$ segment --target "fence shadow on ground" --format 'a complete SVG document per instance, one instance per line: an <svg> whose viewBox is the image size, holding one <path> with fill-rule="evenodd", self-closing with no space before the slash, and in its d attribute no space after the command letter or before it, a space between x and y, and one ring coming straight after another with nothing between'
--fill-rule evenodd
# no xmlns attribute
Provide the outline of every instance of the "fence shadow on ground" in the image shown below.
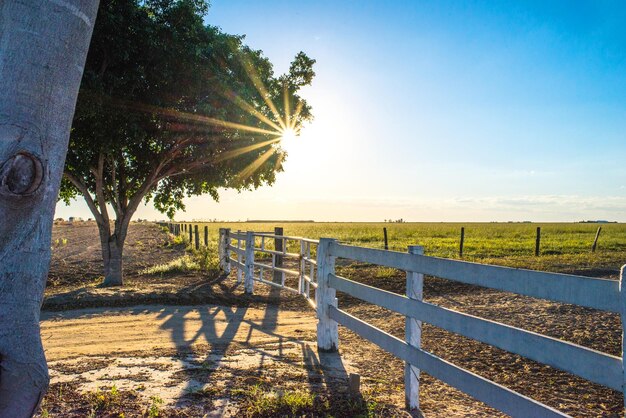
<svg viewBox="0 0 626 418"><path fill-rule="evenodd" d="M302 367L308 387L314 392L327 387L325 392L334 396L346 396L347 390L348 374L338 353L317 353L314 342L301 341L293 332L283 334L282 330L278 331L279 307L274 303L279 297L280 289L272 288L262 317L249 318L249 308L245 306L199 306L195 309L184 308L162 311L158 318L163 321L160 327L169 331L172 341L175 345L176 353L182 360L193 354L193 367L185 367L179 377L187 381L177 404L181 407L188 402L190 394L199 391L202 387L216 383L220 379L216 374L222 364L230 364L229 356L244 351L254 356L255 365L243 371L248 377L260 379L269 361L294 365L293 357L286 356L285 347L295 348L302 354L302 362L296 361L297 366ZM231 291L236 289L221 283ZM191 325L191 321L199 321L200 324ZM190 334L189 329L197 329Z"/></svg>

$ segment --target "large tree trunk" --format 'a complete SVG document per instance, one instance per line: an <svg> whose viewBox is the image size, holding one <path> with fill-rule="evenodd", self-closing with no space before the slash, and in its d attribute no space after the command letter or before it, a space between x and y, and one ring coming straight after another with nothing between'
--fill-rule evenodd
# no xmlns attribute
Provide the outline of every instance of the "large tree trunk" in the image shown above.
<svg viewBox="0 0 626 418"><path fill-rule="evenodd" d="M48 373L39 331L39 314L49 266L51 229L76 99L98 4L98 0L1 0L0 5L0 418L19 418L32 416L48 385Z"/></svg>
<svg viewBox="0 0 626 418"><path fill-rule="evenodd" d="M122 221L133 214L126 214L121 222L116 220L114 232L111 235L110 226L104 224L98 223L99 229L103 259L104 275L104 279L102 286L123 286L123 260L122 256L125 240L127 233L128 223Z"/></svg>
<svg viewBox="0 0 626 418"><path fill-rule="evenodd" d="M102 286L123 286L123 274L122 270L123 264L122 255L124 242L120 242L116 234L115 234L106 241L101 241L104 266L104 274L105 278Z"/></svg>
<svg viewBox="0 0 626 418"><path fill-rule="evenodd" d="M107 264L105 264L105 279L102 286L123 286L123 272L122 274L123 263L122 256L123 244L119 244L115 238L108 242L108 249L110 256Z"/></svg>

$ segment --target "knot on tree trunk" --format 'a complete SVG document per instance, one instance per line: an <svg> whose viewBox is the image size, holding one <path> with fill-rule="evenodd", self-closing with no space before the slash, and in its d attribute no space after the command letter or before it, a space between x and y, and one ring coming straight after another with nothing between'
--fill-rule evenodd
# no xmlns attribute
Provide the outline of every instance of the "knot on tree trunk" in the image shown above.
<svg viewBox="0 0 626 418"><path fill-rule="evenodd" d="M30 153L24 152L19 152L11 157L3 163L0 172L0 190L5 194L24 196L32 194L37 191L43 180L43 166L39 159Z"/></svg>

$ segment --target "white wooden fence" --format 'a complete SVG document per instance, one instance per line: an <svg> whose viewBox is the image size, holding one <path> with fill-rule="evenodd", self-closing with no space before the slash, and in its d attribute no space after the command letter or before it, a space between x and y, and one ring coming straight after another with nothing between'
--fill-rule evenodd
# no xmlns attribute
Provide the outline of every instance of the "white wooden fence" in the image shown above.
<svg viewBox="0 0 626 418"><path fill-rule="evenodd" d="M620 314L624 332L626 307L626 291L622 291L622 284L626 276L626 265L622 268L620 281L510 268L425 256L421 247L413 246L405 253L343 245L333 239L323 238L318 241L304 238L249 232L233 232L224 228L220 232L220 257L222 268L229 273L232 264L236 267L239 283L243 273L246 292L252 293L256 281L302 294L316 311L318 319L317 333L318 349L333 351L338 349L338 323L405 361L405 389L407 408L419 408L419 376L420 370L511 416L528 417L554 417L567 415L433 355L421 348L421 322L426 322L432 325L576 375L620 392L624 392L625 373L622 358L614 356L572 343L441 307L422 300L423 274L538 298L577 305ZM335 258L343 258L407 271L407 296L399 295L335 275ZM402 340L338 308L336 290L406 316L406 339ZM276 255L297 260L298 270L275 267ZM282 271L282 281L278 283L264 279L264 271ZM269 239L283 241L282 252L266 249L265 244ZM272 254L272 265L255 262L255 254ZM288 253L286 243L294 240L300 248L299 253ZM285 275L297 276L297 288L286 286ZM316 261L311 258L311 246L317 246ZM311 296L311 287L315 290L314 301Z"/></svg>

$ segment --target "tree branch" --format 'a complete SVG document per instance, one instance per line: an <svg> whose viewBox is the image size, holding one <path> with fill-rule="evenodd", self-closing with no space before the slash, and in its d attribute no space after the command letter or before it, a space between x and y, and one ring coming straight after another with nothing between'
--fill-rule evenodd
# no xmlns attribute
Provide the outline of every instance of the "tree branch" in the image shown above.
<svg viewBox="0 0 626 418"><path fill-rule="evenodd" d="M109 158L109 163L111 176L112 190L112 194L111 198L116 215L119 219L123 212L121 206L121 197L119 193L119 190L117 182L115 162L113 158Z"/></svg>
<svg viewBox="0 0 626 418"><path fill-rule="evenodd" d="M95 178L96 192L96 196L98 204L100 211L105 223L109 224L110 220L106 206L106 200L104 194L103 186L104 178L103 180L104 164L104 154L99 153L98 161L98 165L97 169L92 169Z"/></svg>
<svg viewBox="0 0 626 418"><path fill-rule="evenodd" d="M87 187L83 182L72 174L67 171L64 171L64 176L80 191L84 198L88 206L97 222L104 224L105 222L104 218L98 210L96 204L91 196Z"/></svg>

